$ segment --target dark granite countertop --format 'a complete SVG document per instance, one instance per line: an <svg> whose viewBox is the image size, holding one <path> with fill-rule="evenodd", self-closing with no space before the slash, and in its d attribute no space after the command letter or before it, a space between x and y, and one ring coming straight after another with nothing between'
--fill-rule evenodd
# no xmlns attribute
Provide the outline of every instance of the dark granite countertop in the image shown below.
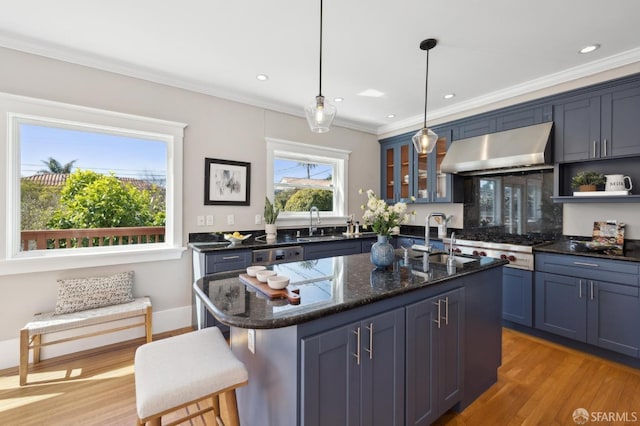
<svg viewBox="0 0 640 426"><path fill-rule="evenodd" d="M578 238L567 238L534 247L534 252L543 252L561 254L566 254L615 260L640 262L640 240L626 240L624 246L623 255L614 254L605 251L585 250L583 245L576 243L582 241L590 241L590 239Z"/></svg>
<svg viewBox="0 0 640 426"><path fill-rule="evenodd" d="M277 240L270 242L266 242L266 236L260 231L246 231L241 234L253 234L249 239L237 244L233 244L225 240L222 233L210 233L190 234L189 241L189 247L198 252L207 252L225 250L250 249L252 250L257 249L291 246L352 239L375 238L376 234L373 232L363 232L353 235L345 235L341 232L345 228L325 228L324 235L317 234L310 238L306 235L306 230L303 230L300 237L297 236L297 230L278 230ZM424 227L410 226L402 226L400 234L393 237L413 237L424 238ZM430 229L430 240L441 240L437 238L437 229Z"/></svg>
<svg viewBox="0 0 640 426"><path fill-rule="evenodd" d="M487 269L501 266L509 262L501 259L460 257L467 262L453 274L448 274L445 265L431 263L428 272L424 272L422 260L418 253L413 253L407 265L401 257L403 250L396 250L396 259L393 265L384 270L378 270L370 263L369 253L280 264L267 267L291 278L290 288L299 288L301 302L296 305L281 299L270 300L243 284L238 277L241 271L206 276L194 282L194 290L203 301L207 309L222 323L236 327L262 329L277 328L298 324L396 296L428 286L434 285Z"/></svg>

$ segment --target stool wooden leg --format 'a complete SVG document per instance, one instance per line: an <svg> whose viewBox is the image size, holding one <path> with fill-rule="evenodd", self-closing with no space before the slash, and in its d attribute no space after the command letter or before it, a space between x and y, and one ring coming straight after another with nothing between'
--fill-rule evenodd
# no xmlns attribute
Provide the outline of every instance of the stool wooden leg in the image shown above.
<svg viewBox="0 0 640 426"><path fill-rule="evenodd" d="M212 400L212 406L214 413L214 417L216 417L216 418L221 416L220 407L219 395L217 394L211 398Z"/></svg>
<svg viewBox="0 0 640 426"><path fill-rule="evenodd" d="M29 353L29 331L26 329L22 329L20 332L20 349L19 372L19 382L20 386L25 385L27 380L28 367Z"/></svg>
<svg viewBox="0 0 640 426"><path fill-rule="evenodd" d="M225 426L239 426L239 419L237 407L237 401L236 399L235 388L220 395L221 417Z"/></svg>
<svg viewBox="0 0 640 426"><path fill-rule="evenodd" d="M33 363L36 364L40 362L41 348L41 334L35 334L33 337L32 341L33 347Z"/></svg>
<svg viewBox="0 0 640 426"><path fill-rule="evenodd" d="M152 341L152 308L153 307L149 306L146 308L145 317L145 324L146 342L148 343Z"/></svg>

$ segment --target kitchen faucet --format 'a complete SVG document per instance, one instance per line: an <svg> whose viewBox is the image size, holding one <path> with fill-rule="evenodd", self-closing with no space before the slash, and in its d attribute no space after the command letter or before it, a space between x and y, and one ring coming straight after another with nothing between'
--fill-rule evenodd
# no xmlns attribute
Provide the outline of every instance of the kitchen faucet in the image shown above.
<svg viewBox="0 0 640 426"><path fill-rule="evenodd" d="M309 236L312 236L315 231L317 231L317 227L320 223L319 209L316 206L312 206L309 211L310 215ZM313 213L315 210L317 217L316 226L313 226Z"/></svg>
<svg viewBox="0 0 640 426"><path fill-rule="evenodd" d="M430 239L429 234L430 234L429 229L430 231L430 222L432 217L440 217L443 221L444 224L446 220L447 219L445 213L433 212L427 216L425 230L425 245L430 248L430 242L429 244Z"/></svg>

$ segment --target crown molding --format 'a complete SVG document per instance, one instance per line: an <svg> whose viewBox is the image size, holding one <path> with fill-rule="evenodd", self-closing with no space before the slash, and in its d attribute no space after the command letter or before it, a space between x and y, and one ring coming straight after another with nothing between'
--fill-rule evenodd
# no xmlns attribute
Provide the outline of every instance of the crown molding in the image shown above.
<svg viewBox="0 0 640 426"><path fill-rule="evenodd" d="M640 62L640 47L615 55L532 80L462 102L457 103L448 107L430 111L428 115L430 121L469 111L497 102L506 100L533 92L594 75L609 70ZM424 119L424 115L418 115L390 124L378 127L377 135L385 135L412 127L417 129L421 127Z"/></svg>

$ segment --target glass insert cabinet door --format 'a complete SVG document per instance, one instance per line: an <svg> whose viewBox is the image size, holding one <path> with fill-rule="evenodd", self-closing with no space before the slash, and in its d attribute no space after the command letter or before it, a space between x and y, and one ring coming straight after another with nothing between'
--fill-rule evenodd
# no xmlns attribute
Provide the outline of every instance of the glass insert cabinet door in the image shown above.
<svg viewBox="0 0 640 426"><path fill-rule="evenodd" d="M417 199L424 201L432 202L448 198L448 194L449 188L447 184L447 174L441 172L441 164L447 151L448 141L448 135L443 135L438 138L434 150L428 154L417 154L416 165L417 163L416 178L416 186L415 195Z"/></svg>
<svg viewBox="0 0 640 426"><path fill-rule="evenodd" d="M413 171L413 147L410 141L406 143L388 145L384 148L383 155L384 161L383 178L384 192L383 196L387 202L396 202L408 198L413 195Z"/></svg>

